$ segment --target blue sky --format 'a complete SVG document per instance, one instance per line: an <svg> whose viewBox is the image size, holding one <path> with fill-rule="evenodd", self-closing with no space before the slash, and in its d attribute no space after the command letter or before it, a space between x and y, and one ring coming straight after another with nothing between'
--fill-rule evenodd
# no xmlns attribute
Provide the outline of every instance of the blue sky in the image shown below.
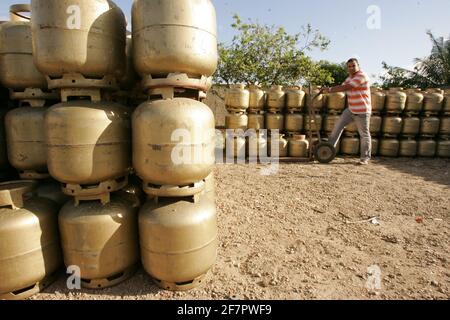
<svg viewBox="0 0 450 320"><path fill-rule="evenodd" d="M219 42L229 42L235 33L231 26L233 14L237 13L244 19L250 18L261 23L284 26L289 33L295 33L300 31L301 26L310 23L332 41L327 52L314 51L309 54L315 59L325 59L335 62L341 62L352 56L358 56L364 69L370 74L378 74L382 71L381 62L385 61L392 65L407 67L411 66L415 57L424 57L431 51L431 44L425 32L429 29L437 36L449 37L450 33L450 0L339 0L333 1L326 0L213 0L217 12L218 20ZM380 9L380 29L369 29L366 24L374 12L367 13L368 7L375 5ZM130 22L132 0L116 0L123 9ZM0 4L0 17L8 17L8 6L18 1L2 0Z"/></svg>

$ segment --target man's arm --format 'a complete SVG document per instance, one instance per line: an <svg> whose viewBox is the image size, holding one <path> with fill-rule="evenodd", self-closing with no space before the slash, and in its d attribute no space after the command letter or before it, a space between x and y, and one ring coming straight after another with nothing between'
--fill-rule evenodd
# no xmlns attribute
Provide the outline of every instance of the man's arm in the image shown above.
<svg viewBox="0 0 450 320"><path fill-rule="evenodd" d="M357 76L347 83L348 84L345 83L339 86L335 86L330 88L322 88L321 92L324 93L332 93L343 92L348 91L354 88L356 88L360 86L364 80L361 76Z"/></svg>

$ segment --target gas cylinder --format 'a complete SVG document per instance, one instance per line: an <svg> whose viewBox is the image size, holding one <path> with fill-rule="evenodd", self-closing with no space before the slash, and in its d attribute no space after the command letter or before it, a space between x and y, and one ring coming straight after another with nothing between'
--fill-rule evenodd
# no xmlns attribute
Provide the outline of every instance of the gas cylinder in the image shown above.
<svg viewBox="0 0 450 320"><path fill-rule="evenodd" d="M397 157L399 152L399 149L400 145L399 140L391 138L382 138L380 144L379 151L379 155L386 157Z"/></svg>
<svg viewBox="0 0 450 320"><path fill-rule="evenodd" d="M444 95L445 99L443 105L442 112L448 114L450 113L450 89L446 89L448 90L445 90L445 94Z"/></svg>
<svg viewBox="0 0 450 320"><path fill-rule="evenodd" d="M268 145L267 138L264 133L265 132L255 132L254 134L250 134L248 137L247 142L247 153L248 157L253 159L260 158L266 158L268 155Z"/></svg>
<svg viewBox="0 0 450 320"><path fill-rule="evenodd" d="M347 155L351 155L355 156L360 154L360 141L358 137L344 137L341 142L340 149L341 153Z"/></svg>
<svg viewBox="0 0 450 320"><path fill-rule="evenodd" d="M207 177L212 171L215 163L215 121L214 116L210 108L201 102L185 98L170 99L147 102L139 106L134 113L132 121L133 133L133 163L138 176L146 183L162 186L186 186L200 181Z"/></svg>
<svg viewBox="0 0 450 320"><path fill-rule="evenodd" d="M80 74L88 78L98 79L107 76L120 80L123 76L126 68L126 19L120 8L110 0L31 0L32 16L31 21L33 44L33 51L35 63L40 71L53 78L60 78L65 74Z"/></svg>
<svg viewBox="0 0 450 320"><path fill-rule="evenodd" d="M264 114L258 113L249 113L248 116L248 129L260 130L265 128L265 118Z"/></svg>
<svg viewBox="0 0 450 320"><path fill-rule="evenodd" d="M442 139L444 140L439 140L437 144L437 149L436 154L438 157L445 158L450 158L450 140L446 139Z"/></svg>
<svg viewBox="0 0 450 320"><path fill-rule="evenodd" d="M231 85L230 89L226 90L225 100L225 104L228 111L245 112L249 108L249 104L250 94L243 84L238 84L234 85Z"/></svg>
<svg viewBox="0 0 450 320"><path fill-rule="evenodd" d="M443 93L439 90L431 90L431 89L426 91L424 101L423 111L427 113L437 114L441 111L443 107L444 97Z"/></svg>
<svg viewBox="0 0 450 320"><path fill-rule="evenodd" d="M412 116L408 116L403 118L402 130L401 132L403 136L415 136L419 133L420 127L420 119L417 117Z"/></svg>
<svg viewBox="0 0 450 320"><path fill-rule="evenodd" d="M389 113L394 113L394 114L403 112L406 106L407 94L399 88L392 88L389 91L388 95L387 93L386 107L386 111Z"/></svg>
<svg viewBox="0 0 450 320"><path fill-rule="evenodd" d="M285 116L285 130L288 132L298 132L302 131L304 122L304 118L302 114L298 113L287 113Z"/></svg>
<svg viewBox="0 0 450 320"><path fill-rule="evenodd" d="M329 135L332 132L337 122L340 118L340 115L330 115L330 114L324 117L324 123L323 125L325 133L326 131Z"/></svg>
<svg viewBox="0 0 450 320"><path fill-rule="evenodd" d="M166 75L172 73L184 73L196 78L202 76L212 76L216 69L218 61L217 40L217 26L215 9L210 0L135 0L132 9L133 39L135 39L134 58L136 69L142 76L149 75Z"/></svg>
<svg viewBox="0 0 450 320"><path fill-rule="evenodd" d="M370 129L369 127L370 132L372 135L376 135L380 133L381 132L382 122L382 117L375 115L371 115L370 122Z"/></svg>
<svg viewBox="0 0 450 320"><path fill-rule="evenodd" d="M30 12L30 5L15 5L10 7L11 15L11 21L1 24L0 29L0 82L6 87L16 91L23 91L27 88L34 88L47 89L47 83L44 75L40 73L34 64L33 59L31 32L30 21L20 18L24 12Z"/></svg>
<svg viewBox="0 0 450 320"><path fill-rule="evenodd" d="M259 86L255 85L250 85L249 88L249 109L254 112L256 112L263 111L266 103L266 94Z"/></svg>
<svg viewBox="0 0 450 320"><path fill-rule="evenodd" d="M47 108L41 107L21 107L12 110L7 114L5 119L6 129L6 137L8 152L8 156L10 164L19 171L20 176L25 179L48 178L46 148L45 141L44 118Z"/></svg>
<svg viewBox="0 0 450 320"><path fill-rule="evenodd" d="M98 201L82 201L78 205L72 200L65 204L59 215L59 226L65 266L75 265L80 267L82 286L88 288L102 288L115 285L127 279L134 271L139 258L137 218L137 209L130 205L130 202L114 194L106 205Z"/></svg>
<svg viewBox="0 0 450 320"><path fill-rule="evenodd" d="M401 141L400 139L399 152L399 156L404 157L415 157L417 154L417 144L416 140L412 139L402 139Z"/></svg>
<svg viewBox="0 0 450 320"><path fill-rule="evenodd" d="M439 134L442 136L450 136L450 116L442 116L440 120L440 125Z"/></svg>
<svg viewBox="0 0 450 320"><path fill-rule="evenodd" d="M0 237L1 241L0 260L0 299L15 300L27 298L39 292L51 283L55 278L55 274L62 263L58 232L57 217L58 211L57 204L47 199L36 197L30 195L35 189L37 183L30 181L14 181L0 184Z"/></svg>
<svg viewBox="0 0 450 320"><path fill-rule="evenodd" d="M285 105L286 98L286 94L283 90L283 87L279 85L273 85L269 91L267 93L267 107L269 111L277 112L281 112L284 109Z"/></svg>
<svg viewBox="0 0 450 320"><path fill-rule="evenodd" d="M421 135L426 136L435 136L439 131L440 124L440 120L438 117L432 116L427 116L429 117L425 117L421 118L420 133Z"/></svg>
<svg viewBox="0 0 450 320"><path fill-rule="evenodd" d="M225 116L225 125L226 129L232 129L234 130L238 129L247 130L249 119L247 115L243 113L230 113Z"/></svg>
<svg viewBox="0 0 450 320"><path fill-rule="evenodd" d="M315 110L319 111L323 109L325 105L325 97L323 94L319 94L321 89L318 87L313 87L311 91L311 95L308 91L306 94L306 106L309 107L310 105L315 108Z"/></svg>
<svg viewBox="0 0 450 320"><path fill-rule="evenodd" d="M114 103L85 100L76 100L58 104L50 108L45 115L45 132L47 148L49 171L52 177L66 185L66 190L71 195L77 195L77 186L85 186L84 192L94 191L93 186L100 183L99 188L105 188L105 191L112 192L125 186L127 181L122 178L128 175L130 164L130 116L127 108Z"/></svg>
<svg viewBox="0 0 450 320"><path fill-rule="evenodd" d="M422 139L418 141L418 144L417 155L421 157L434 157L436 154L437 145L436 141L435 141L431 139Z"/></svg>
<svg viewBox="0 0 450 320"><path fill-rule="evenodd" d="M375 113L379 113L383 111L385 106L386 97L386 93L385 93L379 88L372 87L371 90L372 110Z"/></svg>
<svg viewBox="0 0 450 320"><path fill-rule="evenodd" d="M344 132L348 135L356 135L358 133L358 129L357 125L355 121L353 121L347 125L344 130Z"/></svg>
<svg viewBox="0 0 450 320"><path fill-rule="evenodd" d="M328 111L332 111L341 112L345 109L346 103L346 94L343 92L339 92L337 93L332 93L328 94L326 101Z"/></svg>
<svg viewBox="0 0 450 320"><path fill-rule="evenodd" d="M285 117L283 114L277 113L271 113L267 112L265 116L266 117L265 121L265 125L266 129L271 130L276 130L283 131L284 129L284 121Z"/></svg>
<svg viewBox="0 0 450 320"><path fill-rule="evenodd" d="M200 285L208 271L214 264L216 260L218 243L217 238L218 231L217 224L216 207L214 201L204 195L200 195L197 201L187 198L177 200L165 198L161 198L156 202L149 199L139 212L139 229L142 261L145 271L151 275L157 285L164 289L171 290L188 290Z"/></svg>
<svg viewBox="0 0 450 320"><path fill-rule="evenodd" d="M379 146L379 140L376 138L371 138L372 145L372 149L371 153L373 157L374 156L378 154Z"/></svg>
<svg viewBox="0 0 450 320"><path fill-rule="evenodd" d="M276 135L272 135L268 140L268 151L269 153L272 157L276 155L276 151L272 152L272 145L275 151L278 145L278 156L281 157L288 157L289 149L289 143L287 139L286 139L284 135L281 134L277 137Z"/></svg>
<svg viewBox="0 0 450 320"><path fill-rule="evenodd" d="M299 111L304 107L305 103L305 93L300 86L291 86L286 89L286 104L287 110L292 112L297 111Z"/></svg>
<svg viewBox="0 0 450 320"><path fill-rule="evenodd" d="M316 130L316 125L319 131L322 127L322 116L320 115L316 115L313 123L314 123L311 127L312 131ZM309 115L305 115L304 120L304 130L308 131L310 128L310 119Z"/></svg>
<svg viewBox="0 0 450 320"><path fill-rule="evenodd" d="M7 110L1 109L0 107L0 172L1 172L8 169L9 165L7 153L6 139L5 132L5 120L4 122L5 115Z"/></svg>
<svg viewBox="0 0 450 320"><path fill-rule="evenodd" d="M420 89L409 89L411 90L407 90L407 104L406 102L405 112L409 113L416 114L420 113L423 107L424 100L424 96Z"/></svg>
<svg viewBox="0 0 450 320"><path fill-rule="evenodd" d="M397 116L387 116L383 118L382 131L383 134L396 135L400 134L402 129L402 118Z"/></svg>
<svg viewBox="0 0 450 320"><path fill-rule="evenodd" d="M289 156L292 157L297 157L304 158L308 157L309 147L309 140L308 142L305 135L293 135L292 137L288 139L289 143Z"/></svg>

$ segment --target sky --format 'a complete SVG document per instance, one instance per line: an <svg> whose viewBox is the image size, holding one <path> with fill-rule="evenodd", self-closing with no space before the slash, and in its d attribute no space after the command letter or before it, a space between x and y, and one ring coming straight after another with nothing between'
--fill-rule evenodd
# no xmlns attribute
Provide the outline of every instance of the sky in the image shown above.
<svg viewBox="0 0 450 320"><path fill-rule="evenodd" d="M412 68L414 58L426 57L430 52L432 45L425 31L430 30L437 36L448 38L450 34L450 0L313 0L213 0L217 13L219 42L229 43L235 34L235 30L231 27L233 14L237 14L244 20L250 19L259 23L285 27L288 33L294 34L300 32L302 26L310 23L314 29L318 30L332 42L325 53L317 49L307 54L316 60L324 59L333 62L342 62L351 57L359 58L363 69L370 75L380 75L382 71L382 61L386 61L390 65ZM116 0L115 2L122 8L131 26L131 10L132 0ZM0 0L0 20L4 20L8 15L8 7L18 1Z"/></svg>

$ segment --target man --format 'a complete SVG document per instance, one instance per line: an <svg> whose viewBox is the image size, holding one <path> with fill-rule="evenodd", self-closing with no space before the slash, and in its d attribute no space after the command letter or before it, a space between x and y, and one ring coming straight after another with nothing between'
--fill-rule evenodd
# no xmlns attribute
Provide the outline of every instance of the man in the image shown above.
<svg viewBox="0 0 450 320"><path fill-rule="evenodd" d="M343 114L336 124L328 141L336 147L339 140L345 127L353 121L355 121L360 135L361 150L360 165L367 165L371 158L371 147L370 120L372 109L371 103L370 80L368 76L361 69L357 59L353 58L348 60L347 65L349 76L342 85L329 88L323 88L321 93L326 93L347 92L348 108L344 110Z"/></svg>

